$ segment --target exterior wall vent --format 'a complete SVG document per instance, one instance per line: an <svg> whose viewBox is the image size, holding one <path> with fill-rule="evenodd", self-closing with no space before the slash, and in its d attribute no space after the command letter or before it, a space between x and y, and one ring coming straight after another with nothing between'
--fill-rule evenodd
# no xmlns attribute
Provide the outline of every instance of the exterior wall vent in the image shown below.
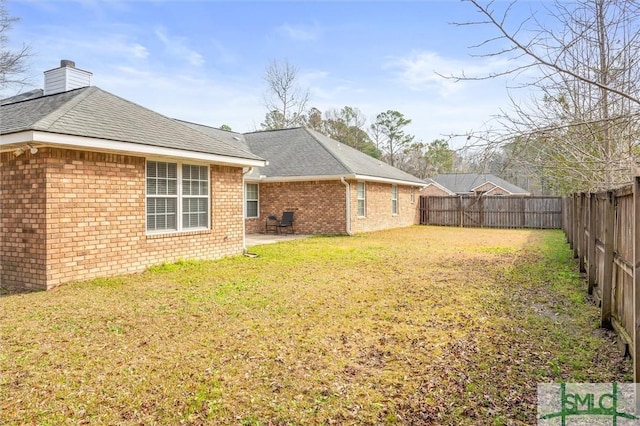
<svg viewBox="0 0 640 426"><path fill-rule="evenodd" d="M63 92L91 85L91 77L93 73L76 68L74 62L69 60L60 60L60 67L53 69L44 72L44 95L49 95Z"/></svg>

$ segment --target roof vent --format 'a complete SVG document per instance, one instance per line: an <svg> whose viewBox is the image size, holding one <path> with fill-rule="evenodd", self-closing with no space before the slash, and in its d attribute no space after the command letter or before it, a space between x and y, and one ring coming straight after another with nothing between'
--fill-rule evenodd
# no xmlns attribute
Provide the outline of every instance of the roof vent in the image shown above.
<svg viewBox="0 0 640 426"><path fill-rule="evenodd" d="M60 67L50 70L44 72L44 95L49 95L63 92L91 85L91 79L92 73L87 71L82 70L75 67L75 62L70 60L60 60Z"/></svg>

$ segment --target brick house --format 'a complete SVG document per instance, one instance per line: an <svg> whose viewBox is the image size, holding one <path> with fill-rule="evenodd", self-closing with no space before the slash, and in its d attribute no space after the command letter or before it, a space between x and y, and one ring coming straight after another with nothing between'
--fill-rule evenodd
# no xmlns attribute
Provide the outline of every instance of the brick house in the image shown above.
<svg viewBox="0 0 640 426"><path fill-rule="evenodd" d="M246 198L245 203L246 228L248 232L260 233L265 231L265 220L268 215L281 216L283 211L294 211L296 232L308 234L348 234L408 226L418 223L417 197L420 189L424 184L421 180L383 162L307 128L293 128L280 130L245 133L244 138L250 151L268 160L268 165L255 169L247 175L245 185Z"/></svg>
<svg viewBox="0 0 640 426"><path fill-rule="evenodd" d="M425 196L451 196L456 195L456 193L439 184L439 183L432 179L427 178L425 181L426 186L421 189L420 195Z"/></svg>
<svg viewBox="0 0 640 426"><path fill-rule="evenodd" d="M44 91L38 90L3 100L0 109L0 290L23 291L48 289L69 281L140 271L151 265L183 259L207 259L242 253L244 247L243 180L249 169L267 164L262 158L238 146L206 134L90 85L90 73L76 68L71 61L63 61L60 67L45 73Z"/></svg>
<svg viewBox="0 0 640 426"><path fill-rule="evenodd" d="M432 179L427 179L425 182L426 186L421 190L421 195L430 196L473 195L521 196L527 196L531 195L528 191L513 184L492 174L458 173L451 173L449 174L441 174Z"/></svg>
<svg viewBox="0 0 640 426"><path fill-rule="evenodd" d="M245 178L245 225L247 233L264 233L267 216L274 215L280 218L283 211L294 211L294 228L296 233L307 234L352 234L408 226L419 223L418 195L425 182L394 167L308 128L296 128L240 134L197 124L184 122L194 128L250 151L269 161L266 166L253 169Z"/></svg>
<svg viewBox="0 0 640 426"><path fill-rule="evenodd" d="M78 69L72 61L62 61L60 67L45 72L44 90L36 90L0 101L0 291L23 291L49 289L66 282L140 271L151 265L183 259L208 259L243 253L246 233L264 233L266 216L294 210L294 232L306 234L350 234L418 224L417 195L424 182L389 165L309 129L301 128L241 134L168 118L90 85L91 73Z"/></svg>

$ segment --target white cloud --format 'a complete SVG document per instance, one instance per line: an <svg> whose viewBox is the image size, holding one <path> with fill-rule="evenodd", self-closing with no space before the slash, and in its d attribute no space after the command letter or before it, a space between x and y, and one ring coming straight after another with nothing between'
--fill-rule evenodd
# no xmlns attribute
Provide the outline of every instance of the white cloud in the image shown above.
<svg viewBox="0 0 640 426"><path fill-rule="evenodd" d="M320 37L322 32L317 24L311 25L292 25L287 23L277 27L277 32L282 35L292 40L297 41L311 41L318 40Z"/></svg>
<svg viewBox="0 0 640 426"><path fill-rule="evenodd" d="M212 46L216 52L215 60L220 63L227 64L232 64L237 63L238 59L236 55L223 44L217 40L211 40L210 42Z"/></svg>
<svg viewBox="0 0 640 426"><path fill-rule="evenodd" d="M158 27L155 31L156 37L163 43L167 53L175 57L183 59L193 66L198 66L203 65L205 61L203 55L187 47L186 39L179 37L170 38L163 27Z"/></svg>
<svg viewBox="0 0 640 426"><path fill-rule="evenodd" d="M468 77L485 76L508 69L509 65L513 68L513 64L509 64L506 60L497 58L491 59L471 59L467 61L444 57L435 52L423 51L415 51L406 56L393 58L383 65L383 69L396 69L396 76L399 82L414 91L436 91L440 96L444 97L461 90L465 86L465 82L445 77L466 75Z"/></svg>
<svg viewBox="0 0 640 426"><path fill-rule="evenodd" d="M103 89L150 109L170 117L217 127L226 124L236 131L243 132L256 130L259 126L260 121L264 116L264 108L260 99L260 88L243 81L234 82L230 79L220 80L206 76L199 77L184 73L164 72L151 68L145 70L127 66L116 66L108 73L101 74L97 85Z"/></svg>
<svg viewBox="0 0 640 426"><path fill-rule="evenodd" d="M140 59L146 59L149 55L148 49L145 47L137 43L135 43L131 45L130 44L129 49L133 57Z"/></svg>

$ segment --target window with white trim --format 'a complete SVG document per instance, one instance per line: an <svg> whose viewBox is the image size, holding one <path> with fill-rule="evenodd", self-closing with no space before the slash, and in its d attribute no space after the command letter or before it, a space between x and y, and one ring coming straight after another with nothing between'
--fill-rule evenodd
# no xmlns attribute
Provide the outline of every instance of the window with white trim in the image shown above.
<svg viewBox="0 0 640 426"><path fill-rule="evenodd" d="M410 189L410 202L413 203L415 202L415 189L416 188L412 187Z"/></svg>
<svg viewBox="0 0 640 426"><path fill-rule="evenodd" d="M205 166L155 161L147 161L146 172L146 193L147 210L146 214L147 232L152 233L208 229L210 220L209 175L209 167Z"/></svg>
<svg viewBox="0 0 640 426"><path fill-rule="evenodd" d="M258 208L259 204L259 188L258 184L254 183L245 183L245 218L255 218L259 217L259 212Z"/></svg>
<svg viewBox="0 0 640 426"><path fill-rule="evenodd" d="M391 200L392 214L397 216L398 212L398 189L397 185L392 185L391 190Z"/></svg>
<svg viewBox="0 0 640 426"><path fill-rule="evenodd" d="M357 213L358 217L366 217L366 187L365 182L357 182Z"/></svg>

